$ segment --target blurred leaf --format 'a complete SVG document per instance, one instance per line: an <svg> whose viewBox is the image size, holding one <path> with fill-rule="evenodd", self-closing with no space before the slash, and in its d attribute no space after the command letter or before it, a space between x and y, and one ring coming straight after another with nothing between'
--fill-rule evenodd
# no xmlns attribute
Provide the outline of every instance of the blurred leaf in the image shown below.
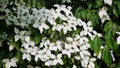
<svg viewBox="0 0 120 68"><path fill-rule="evenodd" d="M118 19L119 12L117 8L115 6L113 9L113 13Z"/></svg>
<svg viewBox="0 0 120 68"><path fill-rule="evenodd" d="M79 17L79 15L78 15L81 9L79 6L75 11L75 14L73 14L77 17Z"/></svg>
<svg viewBox="0 0 120 68"><path fill-rule="evenodd" d="M92 2L91 4L88 4L88 7L90 10L93 5Z"/></svg>
<svg viewBox="0 0 120 68"><path fill-rule="evenodd" d="M117 61L115 67L116 68L120 68L120 59L117 59Z"/></svg>
<svg viewBox="0 0 120 68"><path fill-rule="evenodd" d="M109 23L106 23L104 27L104 31L109 31L109 28L110 30L112 26L112 22L107 22Z"/></svg>
<svg viewBox="0 0 120 68"><path fill-rule="evenodd" d="M19 50L16 54L16 58L19 59L19 63L23 63L22 56L21 50L20 52Z"/></svg>
<svg viewBox="0 0 120 68"><path fill-rule="evenodd" d="M97 36L94 38L95 39L90 41L91 47L96 54L98 55L100 50L101 42L100 38Z"/></svg>
<svg viewBox="0 0 120 68"><path fill-rule="evenodd" d="M36 35L38 36L35 36L34 40L36 44L40 44L39 43L41 39L41 36L40 35Z"/></svg>
<svg viewBox="0 0 120 68"><path fill-rule="evenodd" d="M119 46L116 42L114 45L115 52L118 57L120 57L120 50L119 52L120 48L120 44Z"/></svg>
<svg viewBox="0 0 120 68"><path fill-rule="evenodd" d="M103 50L102 56L103 60L107 63L108 66L112 61L112 59L109 48L107 47Z"/></svg>
<svg viewBox="0 0 120 68"><path fill-rule="evenodd" d="M80 13L81 18L85 20L86 20L86 16L87 12L85 9L82 9L82 11Z"/></svg>
<svg viewBox="0 0 120 68"><path fill-rule="evenodd" d="M13 45L17 50L20 50L20 43L18 42L14 42Z"/></svg>
<svg viewBox="0 0 120 68"><path fill-rule="evenodd" d="M100 68L100 66L96 64L95 67L96 68Z"/></svg>
<svg viewBox="0 0 120 68"><path fill-rule="evenodd" d="M105 35L106 43L109 48L114 49L114 39L111 34L111 30L110 30L106 32Z"/></svg>
<svg viewBox="0 0 120 68"><path fill-rule="evenodd" d="M87 20L91 20L90 19L92 15L90 11L88 11L87 14Z"/></svg>
<svg viewBox="0 0 120 68"><path fill-rule="evenodd" d="M119 25L118 25L114 22L112 25L112 34L113 36L117 33L115 32L119 32Z"/></svg>
<svg viewBox="0 0 120 68"><path fill-rule="evenodd" d="M120 1L114 1L116 7L117 7L119 12L118 12L120 15Z"/></svg>
<svg viewBox="0 0 120 68"><path fill-rule="evenodd" d="M31 34L31 38L35 43L36 44L38 45L40 42L42 38L42 35L38 34L40 33L36 33L32 35Z"/></svg>
<svg viewBox="0 0 120 68"><path fill-rule="evenodd" d="M103 4L102 0L97 0L95 1L98 7L102 6Z"/></svg>
<svg viewBox="0 0 120 68"><path fill-rule="evenodd" d="M119 31L119 26L114 22L107 22L104 27L104 31L107 32L110 30L111 30L112 35L113 35L117 34L115 33Z"/></svg>

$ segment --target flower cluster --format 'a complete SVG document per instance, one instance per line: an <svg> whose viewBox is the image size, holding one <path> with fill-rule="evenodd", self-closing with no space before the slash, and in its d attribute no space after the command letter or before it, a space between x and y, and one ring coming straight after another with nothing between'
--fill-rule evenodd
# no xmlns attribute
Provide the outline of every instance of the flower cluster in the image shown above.
<svg viewBox="0 0 120 68"><path fill-rule="evenodd" d="M91 27L91 23L90 21L87 23L81 20L82 19L76 19L78 18L74 17L71 11L71 7L67 7L64 5L55 5L56 9L49 9L43 8L39 9L39 10L34 8L32 9L33 19L33 27L38 29L40 32L40 34L43 34L44 31L50 29L53 31L57 31L61 34L57 35L60 36L62 33L65 34L69 31L75 31L79 28L76 27L80 27L81 28L81 32L78 34L74 34L70 35L73 37L69 37L69 36L65 38L67 40L65 41L57 39L56 42L53 42L45 37L43 37L39 45L36 45L35 42L30 39L30 37L31 33L28 31L19 31L19 29L15 28L15 33L16 33L15 37L15 41L18 41L20 39L22 41L22 45L21 52L23 53L22 58L23 60L28 59L26 60L31 61L33 55L36 62L40 60L41 61L45 62L45 65L48 66L60 64L60 65L64 65L64 62L63 57L66 55L69 59L72 58L76 59L81 61L82 67L86 67L93 68L95 67L94 62L95 60L96 62L96 58L92 57L90 52L87 50L90 48L89 39L88 40L87 35L90 39L94 39L95 36L97 36L101 37L101 34L97 33L94 29L93 31L93 27ZM59 19L59 21L55 21L58 19ZM53 36L52 38L54 38ZM72 56L73 55L75 56Z"/></svg>
<svg viewBox="0 0 120 68"><path fill-rule="evenodd" d="M13 24L17 26L19 26L23 28L28 27L28 25L32 23L33 15L30 14L30 12L29 8L24 5L22 5L15 3L16 7L14 7L10 8L10 9L6 7L5 11L6 15L5 14L6 20L6 24L8 25L12 25ZM14 3L12 2L9 4L11 5Z"/></svg>
<svg viewBox="0 0 120 68"><path fill-rule="evenodd" d="M91 52L89 52L89 49L91 49L91 47L89 43L89 39L93 40L96 36L100 37L102 36L101 34L96 32L91 25L91 21L87 22L87 23L78 18L74 17L71 11L71 7L70 6L66 7L65 5L59 5L57 4L53 6L56 8L47 9L44 7L40 9L33 8L31 9L23 5L21 6L20 4L16 4L16 7L14 7L10 9L6 8L5 10L6 16L5 14L6 20L6 24L9 25L15 25L14 30L15 35L14 36L14 42L21 41L21 44L22 42L20 50L22 53L22 59L25 60L25 59L29 61L30 62L33 58L36 62L40 61L45 62L43 63L47 66L64 65L65 63L64 57L67 56L68 60L72 58L81 62L82 67L87 68L95 68L95 64L94 63L96 60L96 58L94 57L101 58L101 55L97 56L98 55L91 56ZM36 44L34 40L31 39L32 32L29 30L29 26L32 25L32 28L34 28L39 31L38 35L42 35L43 36L42 39L38 40L40 41L39 44ZM53 32L58 32L57 36L59 37L54 41L51 40L51 38L53 39L54 38L53 33L50 34L50 38L43 35L45 34L45 31L51 30ZM66 36L65 39L66 40L60 39L58 39L62 37L62 35L66 35L69 32L71 32L70 36ZM8 64L6 63L12 62L12 58L10 61L3 60L3 62L5 62L7 68ZM17 59L14 64L15 65L9 65L9 67L8 68L12 67L10 66L16 67L16 65ZM78 67L74 65L75 61L71 62L73 64L73 68ZM76 33L74 33L78 30L80 30L80 32ZM109 17L108 17L102 22L109 19ZM14 47L10 47L10 52L13 48ZM104 13L105 11L105 15L107 15L106 11L103 10ZM28 68L30 67L29 65ZM102 16L104 16L103 14ZM101 50L100 53L101 54ZM24 29L26 30L23 30Z"/></svg>

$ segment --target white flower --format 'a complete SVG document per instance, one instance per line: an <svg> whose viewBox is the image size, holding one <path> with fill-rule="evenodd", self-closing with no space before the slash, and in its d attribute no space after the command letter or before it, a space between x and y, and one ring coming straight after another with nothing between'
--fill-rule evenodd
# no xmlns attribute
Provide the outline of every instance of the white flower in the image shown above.
<svg viewBox="0 0 120 68"><path fill-rule="evenodd" d="M2 43L0 41L0 47L2 47Z"/></svg>
<svg viewBox="0 0 120 68"><path fill-rule="evenodd" d="M120 44L120 36L118 37L117 38L117 44Z"/></svg>
<svg viewBox="0 0 120 68"><path fill-rule="evenodd" d="M112 57L113 63L115 60L115 56L114 58L113 50L110 50L110 52Z"/></svg>
<svg viewBox="0 0 120 68"><path fill-rule="evenodd" d="M28 50L31 54L32 55L36 55L39 50L40 49L36 46L32 47L29 47L32 49Z"/></svg>
<svg viewBox="0 0 120 68"><path fill-rule="evenodd" d="M71 56L71 51L69 50L62 50L62 53L67 55L69 59Z"/></svg>
<svg viewBox="0 0 120 68"><path fill-rule="evenodd" d="M62 65L63 65L63 60L60 58L62 58L62 54L58 54L56 59L54 59L53 64L56 65L58 63Z"/></svg>
<svg viewBox="0 0 120 68"><path fill-rule="evenodd" d="M74 64L72 68L77 68L76 64L75 66Z"/></svg>
<svg viewBox="0 0 120 68"><path fill-rule="evenodd" d="M116 32L116 33L120 35L120 32Z"/></svg>
<svg viewBox="0 0 120 68"><path fill-rule="evenodd" d="M30 41L30 36L26 36L25 39L25 41Z"/></svg>
<svg viewBox="0 0 120 68"><path fill-rule="evenodd" d="M51 17L47 17L49 18L47 19L50 24L52 25L56 25L56 24L55 20Z"/></svg>
<svg viewBox="0 0 120 68"><path fill-rule="evenodd" d="M84 58L84 55L81 51L80 53L80 57L83 58Z"/></svg>
<svg viewBox="0 0 120 68"><path fill-rule="evenodd" d="M25 42L22 44L22 48L23 47L26 49L28 49L31 45L32 47L36 44L32 41L27 41L29 42Z"/></svg>
<svg viewBox="0 0 120 68"><path fill-rule="evenodd" d="M64 26L63 29L64 34L68 33L66 32L68 31L72 31L71 27L66 23L63 23Z"/></svg>
<svg viewBox="0 0 120 68"><path fill-rule="evenodd" d="M92 62L96 61L96 58L91 58L90 61Z"/></svg>
<svg viewBox="0 0 120 68"><path fill-rule="evenodd" d="M41 68L39 66L35 66L35 68Z"/></svg>
<svg viewBox="0 0 120 68"><path fill-rule="evenodd" d="M40 33L44 32L43 31L43 29L49 29L49 26L47 24L43 23L39 26Z"/></svg>
<svg viewBox="0 0 120 68"><path fill-rule="evenodd" d="M88 68L95 68L95 64L93 62L89 62Z"/></svg>
<svg viewBox="0 0 120 68"><path fill-rule="evenodd" d="M69 42L72 42L73 40L73 38L72 37L68 37L65 39Z"/></svg>
<svg viewBox="0 0 120 68"><path fill-rule="evenodd" d="M81 59L80 56L75 56L75 59L80 60Z"/></svg>
<svg viewBox="0 0 120 68"><path fill-rule="evenodd" d="M104 3L107 4L111 6L112 4L112 0L104 0Z"/></svg>
<svg viewBox="0 0 120 68"><path fill-rule="evenodd" d="M17 67L16 61L17 63L18 61L18 59L16 58L13 58L9 59L5 59L1 62L7 63L5 65L6 68Z"/></svg>
<svg viewBox="0 0 120 68"><path fill-rule="evenodd" d="M24 53L22 57L23 60L28 59L26 60L31 61L31 55L29 54Z"/></svg>
<svg viewBox="0 0 120 68"><path fill-rule="evenodd" d="M99 60L102 56L101 50L97 56L98 59L99 57Z"/></svg>
<svg viewBox="0 0 120 68"><path fill-rule="evenodd" d="M48 55L44 54L43 53L42 58L40 58L42 62L43 60L44 62L50 59L50 57Z"/></svg>
<svg viewBox="0 0 120 68"><path fill-rule="evenodd" d="M35 68L31 65L27 65L27 68Z"/></svg>
<svg viewBox="0 0 120 68"><path fill-rule="evenodd" d="M50 44L49 49L50 50L57 51L57 45L56 47L55 43L50 43L49 46Z"/></svg>
<svg viewBox="0 0 120 68"><path fill-rule="evenodd" d="M107 11L105 7L103 7L99 12L98 14L102 23L106 22L104 21L106 20L110 20L110 18L107 13Z"/></svg>
<svg viewBox="0 0 120 68"><path fill-rule="evenodd" d="M38 54L36 54L34 60L37 62L39 58L39 56L42 56Z"/></svg>
<svg viewBox="0 0 120 68"><path fill-rule="evenodd" d="M52 29L53 31L56 30L60 32L62 31L60 30L62 30L64 26L61 24L56 24L58 25L54 25Z"/></svg>
<svg viewBox="0 0 120 68"><path fill-rule="evenodd" d="M53 61L51 60L49 60L45 62L45 65L48 66L53 65Z"/></svg>
<svg viewBox="0 0 120 68"><path fill-rule="evenodd" d="M62 3L68 2L66 3L71 3L71 0L62 0Z"/></svg>
<svg viewBox="0 0 120 68"><path fill-rule="evenodd" d="M27 68L41 68L38 66L33 67L32 65L31 65L27 65Z"/></svg>
<svg viewBox="0 0 120 68"><path fill-rule="evenodd" d="M57 41L56 44L57 49L61 51L62 51L62 42L61 41Z"/></svg>
<svg viewBox="0 0 120 68"><path fill-rule="evenodd" d="M43 22L38 23L40 22L36 22L32 25L34 26L32 27L39 28L41 34L43 31L43 29L49 29L49 26Z"/></svg>
<svg viewBox="0 0 120 68"><path fill-rule="evenodd" d="M91 22L90 20L87 24L88 28L89 27L91 26Z"/></svg>
<svg viewBox="0 0 120 68"><path fill-rule="evenodd" d="M10 45L9 47L9 51L12 51L14 49L13 45Z"/></svg>
<svg viewBox="0 0 120 68"><path fill-rule="evenodd" d="M81 59L81 64L83 68L87 68L87 65L85 64L86 62L82 60Z"/></svg>

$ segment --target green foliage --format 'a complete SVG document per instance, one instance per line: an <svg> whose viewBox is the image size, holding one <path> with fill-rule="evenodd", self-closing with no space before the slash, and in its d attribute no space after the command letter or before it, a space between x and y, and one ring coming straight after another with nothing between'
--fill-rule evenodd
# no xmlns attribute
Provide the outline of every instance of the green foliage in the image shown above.
<svg viewBox="0 0 120 68"><path fill-rule="evenodd" d="M106 43L109 48L114 49L114 39L111 34L111 31L107 31L109 32L106 32L105 36L106 40Z"/></svg>
<svg viewBox="0 0 120 68"><path fill-rule="evenodd" d="M112 58L110 52L110 50L107 46L103 51L102 57L103 59L107 64L109 66L112 61Z"/></svg>
<svg viewBox="0 0 120 68"><path fill-rule="evenodd" d="M90 41L91 47L96 54L98 55L100 50L101 42L100 38L97 36L92 40Z"/></svg>

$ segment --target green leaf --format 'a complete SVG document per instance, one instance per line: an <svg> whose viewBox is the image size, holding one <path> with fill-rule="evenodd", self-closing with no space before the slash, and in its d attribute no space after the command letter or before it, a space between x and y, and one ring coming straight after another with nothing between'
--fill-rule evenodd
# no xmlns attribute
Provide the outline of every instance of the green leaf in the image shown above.
<svg viewBox="0 0 120 68"><path fill-rule="evenodd" d="M120 1L115 1L116 6L118 9L117 10L119 15L120 13Z"/></svg>
<svg viewBox="0 0 120 68"><path fill-rule="evenodd" d="M109 23L106 23L104 27L104 31L109 31L109 28L110 30L112 26L112 22L107 22Z"/></svg>
<svg viewBox="0 0 120 68"><path fill-rule="evenodd" d="M112 61L112 59L109 48L107 46L103 51L102 55L103 61L104 59L105 63L107 63L108 66Z"/></svg>
<svg viewBox="0 0 120 68"><path fill-rule="evenodd" d="M120 57L120 50L119 52L120 48L120 44L119 46L116 42L114 45L116 55L119 57Z"/></svg>
<svg viewBox="0 0 120 68"><path fill-rule="evenodd" d="M103 4L102 0L97 0L95 1L98 7L102 6Z"/></svg>
<svg viewBox="0 0 120 68"><path fill-rule="evenodd" d="M97 36L94 38L95 39L90 41L91 47L96 54L98 55L100 50L101 42L100 38Z"/></svg>
<svg viewBox="0 0 120 68"><path fill-rule="evenodd" d="M87 11L84 9L83 8L80 14L83 19L86 20L86 17Z"/></svg>
<svg viewBox="0 0 120 68"><path fill-rule="evenodd" d="M117 61L115 65L115 68L120 68L120 59L117 59Z"/></svg>
<svg viewBox="0 0 120 68"><path fill-rule="evenodd" d="M12 44L16 50L20 50L20 45L19 47L20 43L19 41L17 42L9 42Z"/></svg>
<svg viewBox="0 0 120 68"><path fill-rule="evenodd" d="M15 56L18 60L19 58L19 63L23 63L22 56L22 55L21 51L18 51Z"/></svg>
<svg viewBox="0 0 120 68"><path fill-rule="evenodd" d="M91 9L93 5L91 2L89 5L88 3L88 8Z"/></svg>
<svg viewBox="0 0 120 68"><path fill-rule="evenodd" d="M96 68L100 68L100 66L96 64L95 67Z"/></svg>
<svg viewBox="0 0 120 68"><path fill-rule="evenodd" d="M89 10L87 13L87 20L91 20L90 19L92 15L92 14Z"/></svg>
<svg viewBox="0 0 120 68"><path fill-rule="evenodd" d="M74 15L77 17L78 17L78 13L80 12L81 8L79 6L76 10Z"/></svg>
<svg viewBox="0 0 120 68"><path fill-rule="evenodd" d="M113 14L118 18L119 13L118 9L114 6L113 10Z"/></svg>
<svg viewBox="0 0 120 68"><path fill-rule="evenodd" d="M117 33L115 32L119 32L119 25L118 25L114 22L112 25L112 32L113 36Z"/></svg>
<svg viewBox="0 0 120 68"><path fill-rule="evenodd" d="M111 34L111 30L109 30L109 31L105 33L105 37L107 46L111 49L114 49L114 39Z"/></svg>
<svg viewBox="0 0 120 68"><path fill-rule="evenodd" d="M42 38L42 34L41 36L38 32L38 34L36 33L32 35L31 38L35 43L36 45L37 43L37 46Z"/></svg>

